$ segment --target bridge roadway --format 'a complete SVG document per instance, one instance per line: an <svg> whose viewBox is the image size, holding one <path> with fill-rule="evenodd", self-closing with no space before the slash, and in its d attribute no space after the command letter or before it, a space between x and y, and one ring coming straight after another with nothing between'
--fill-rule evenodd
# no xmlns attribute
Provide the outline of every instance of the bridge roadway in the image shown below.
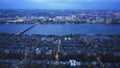
<svg viewBox="0 0 120 68"><path fill-rule="evenodd" d="M16 35L18 35L22 34L36 26L38 24L35 24L26 29L19 31L21 32L16 33Z"/></svg>

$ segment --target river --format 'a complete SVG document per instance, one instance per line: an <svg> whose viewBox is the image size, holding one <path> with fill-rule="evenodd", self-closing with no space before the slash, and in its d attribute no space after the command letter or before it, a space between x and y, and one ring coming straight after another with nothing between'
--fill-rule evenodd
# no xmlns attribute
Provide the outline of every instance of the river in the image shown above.
<svg viewBox="0 0 120 68"><path fill-rule="evenodd" d="M113 24L39 24L37 25L24 33L25 34L43 34L48 35L52 34L53 35L59 35L74 34L91 34L89 33L94 34L120 34L120 25L116 24L117 25ZM29 28L29 27L33 25L31 24L4 24L0 25L0 33L17 33L21 31L22 30Z"/></svg>

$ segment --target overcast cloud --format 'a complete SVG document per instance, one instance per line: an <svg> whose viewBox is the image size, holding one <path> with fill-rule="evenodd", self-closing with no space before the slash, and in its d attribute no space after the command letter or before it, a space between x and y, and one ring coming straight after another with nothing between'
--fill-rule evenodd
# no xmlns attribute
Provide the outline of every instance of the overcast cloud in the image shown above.
<svg viewBox="0 0 120 68"><path fill-rule="evenodd" d="M3 9L8 9L6 8L13 9L109 9L118 10L120 9L119 4L120 4L120 0L0 0L0 8Z"/></svg>

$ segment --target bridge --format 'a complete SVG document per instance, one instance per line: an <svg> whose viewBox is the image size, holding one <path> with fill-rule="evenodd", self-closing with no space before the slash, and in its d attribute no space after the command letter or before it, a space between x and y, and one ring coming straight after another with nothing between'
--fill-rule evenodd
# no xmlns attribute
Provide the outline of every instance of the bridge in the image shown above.
<svg viewBox="0 0 120 68"><path fill-rule="evenodd" d="M16 35L19 35L24 33L37 25L38 24L35 24L26 29L19 31L21 32L16 33Z"/></svg>

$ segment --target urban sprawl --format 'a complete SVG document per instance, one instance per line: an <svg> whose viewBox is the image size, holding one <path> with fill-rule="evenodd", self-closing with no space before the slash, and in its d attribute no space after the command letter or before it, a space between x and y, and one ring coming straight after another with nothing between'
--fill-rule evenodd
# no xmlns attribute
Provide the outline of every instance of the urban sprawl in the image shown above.
<svg viewBox="0 0 120 68"><path fill-rule="evenodd" d="M27 28L26 30L16 34L2 33L0 33L0 68L120 68L120 34L77 34L59 35L48 35L34 34L28 35L30 34L24 34L24 32L28 30ZM6 10L0 10L0 24L35 24L28 29L30 29L31 28L38 24L120 24L120 12L118 11L97 11L99 10L94 11L90 10L86 11L80 10L21 10L23 9L15 10L8 10L4 9Z"/></svg>
<svg viewBox="0 0 120 68"><path fill-rule="evenodd" d="M1 68L72 68L70 67L77 68L75 67L80 68L119 68L120 66L120 35L98 35L100 34L94 35L81 35L79 34L58 36L54 35L23 35L9 34L1 33L0 36L0 64Z"/></svg>

